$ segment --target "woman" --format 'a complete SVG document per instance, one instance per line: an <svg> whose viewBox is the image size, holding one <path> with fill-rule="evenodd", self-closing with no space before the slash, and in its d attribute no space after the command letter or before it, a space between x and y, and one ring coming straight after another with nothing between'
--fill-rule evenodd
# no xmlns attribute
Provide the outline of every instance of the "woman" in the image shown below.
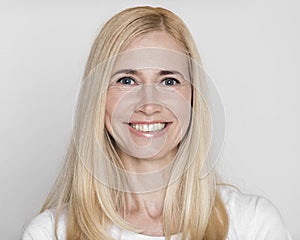
<svg viewBox="0 0 300 240"><path fill-rule="evenodd" d="M210 152L214 144L212 131L215 125L212 119L214 112L209 105L209 98L207 92L210 88L203 75L200 58L190 33L182 21L173 13L163 8L137 7L119 12L105 24L94 43L87 63L82 87L79 96L74 125L74 133L70 143L65 165L46 201L39 215L33 219L23 234L23 239L66 239L70 240L79 239L291 239L275 207L266 200L258 196L244 195L233 189L217 184L216 173L209 163L216 157Z"/></svg>

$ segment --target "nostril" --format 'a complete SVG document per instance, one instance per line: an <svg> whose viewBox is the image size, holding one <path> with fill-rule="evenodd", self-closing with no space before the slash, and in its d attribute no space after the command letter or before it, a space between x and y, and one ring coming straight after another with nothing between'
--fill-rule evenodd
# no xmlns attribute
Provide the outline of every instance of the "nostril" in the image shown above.
<svg viewBox="0 0 300 240"><path fill-rule="evenodd" d="M163 111L162 110L162 105L157 103L151 102L149 102L138 106L135 111L137 112L141 112L147 115L149 115Z"/></svg>

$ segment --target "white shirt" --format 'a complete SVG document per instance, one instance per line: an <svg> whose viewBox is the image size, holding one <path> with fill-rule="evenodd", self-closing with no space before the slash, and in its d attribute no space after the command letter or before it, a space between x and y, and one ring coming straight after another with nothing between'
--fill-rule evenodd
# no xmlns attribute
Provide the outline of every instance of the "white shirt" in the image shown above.
<svg viewBox="0 0 300 240"><path fill-rule="evenodd" d="M279 212L275 206L269 201L262 197L255 195L243 194L233 188L227 187L221 187L221 196L224 202L229 218L229 230L227 240L291 240L291 237L286 228ZM29 224L23 233L22 240L54 240L54 210L47 210L34 218ZM139 234L119 228L116 225L112 230L111 235L114 239L121 240L164 240L164 237L156 237ZM58 225L58 234L59 240L66 240L66 213L64 213L60 219ZM172 240L177 240L181 239L180 234L172 236Z"/></svg>

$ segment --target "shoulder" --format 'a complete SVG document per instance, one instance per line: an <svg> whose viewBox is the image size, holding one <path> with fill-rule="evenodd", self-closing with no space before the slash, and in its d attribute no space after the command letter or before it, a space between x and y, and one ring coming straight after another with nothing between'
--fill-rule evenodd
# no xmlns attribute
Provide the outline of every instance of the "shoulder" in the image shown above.
<svg viewBox="0 0 300 240"><path fill-rule="evenodd" d="M48 209L50 210L46 210L35 217L30 221L22 235L22 240L51 240L55 239L55 210L53 209ZM65 210L64 210L59 220L58 225L58 232L57 230L58 238L60 240L64 240L65 238L65 224L66 214Z"/></svg>
<svg viewBox="0 0 300 240"><path fill-rule="evenodd" d="M271 201L261 196L243 193L232 187L221 187L220 190L221 197L225 205L229 219L229 235L234 236L240 239L254 239L287 240L291 239L291 238L285 226L281 216L278 210Z"/></svg>

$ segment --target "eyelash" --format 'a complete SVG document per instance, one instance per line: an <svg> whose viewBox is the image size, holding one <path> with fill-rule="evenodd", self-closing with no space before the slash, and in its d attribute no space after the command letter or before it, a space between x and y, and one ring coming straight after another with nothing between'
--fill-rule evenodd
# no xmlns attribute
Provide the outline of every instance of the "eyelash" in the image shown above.
<svg viewBox="0 0 300 240"><path fill-rule="evenodd" d="M117 80L117 83L119 83L123 85L132 85L136 84L136 81L131 77L125 76L127 77L123 77ZM133 82L133 84L123 83L125 82L122 83L123 80L125 80L128 79Z"/></svg>
<svg viewBox="0 0 300 240"><path fill-rule="evenodd" d="M126 76L124 77L123 77L117 80L116 83L119 83L123 85L134 85L138 84L135 79L131 78L133 77ZM171 77L166 77L168 78L164 78L160 83L165 86L172 86L179 85L181 82L180 81L176 79ZM130 84L122 82L125 80L130 80L131 82ZM171 79L172 83L173 84L166 84L166 81L170 81Z"/></svg>
<svg viewBox="0 0 300 240"><path fill-rule="evenodd" d="M161 83L165 82L169 80L172 80L173 82L173 84L172 85L162 84L166 86L172 86L181 84L180 83L180 81L174 78L169 77L164 79L161 81Z"/></svg>

